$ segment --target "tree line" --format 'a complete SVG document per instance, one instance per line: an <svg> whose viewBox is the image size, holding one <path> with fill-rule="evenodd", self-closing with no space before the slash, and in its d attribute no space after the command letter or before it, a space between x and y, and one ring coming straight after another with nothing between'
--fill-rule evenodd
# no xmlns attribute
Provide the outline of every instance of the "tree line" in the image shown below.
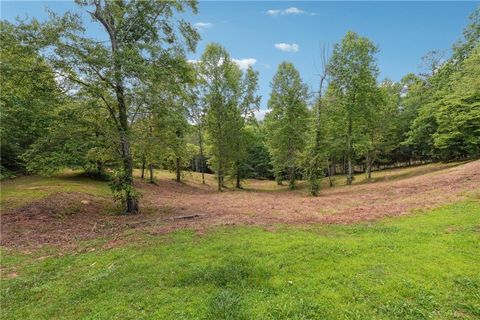
<svg viewBox="0 0 480 320"><path fill-rule="evenodd" d="M474 158L480 156L480 9L474 12L460 40L454 44L449 57L435 50L424 57L425 73L407 75L398 82L388 80L378 81L379 72L375 57L379 49L372 41L351 31L329 51L324 48L320 53L322 67L317 88L308 88L292 63L281 62L272 81L267 113L263 122L254 119L262 98L258 95L258 72L250 67L243 71L220 44L209 43L198 61L187 61L187 53L194 52L200 36L193 26L182 18L184 10L198 11L196 1L76 1L104 32L95 38L88 35L81 15L70 13L59 16L52 12L46 23L33 20L11 23L2 20L0 37L1 105L1 178L29 172L49 174L65 168L82 169L93 175L108 179L115 198L121 203L126 214L138 213L140 195L134 186L133 171L139 168L142 177L154 182L154 168L165 168L176 172L176 181L181 181L184 170L192 170L204 173L215 172L219 192L230 182L239 189L244 178L275 179L280 185L284 180L292 190L300 178L308 180L310 194L318 196L321 178L328 176L332 185L334 176L339 172L345 173L348 185L352 183L356 167L361 166L369 180L375 165Z"/></svg>

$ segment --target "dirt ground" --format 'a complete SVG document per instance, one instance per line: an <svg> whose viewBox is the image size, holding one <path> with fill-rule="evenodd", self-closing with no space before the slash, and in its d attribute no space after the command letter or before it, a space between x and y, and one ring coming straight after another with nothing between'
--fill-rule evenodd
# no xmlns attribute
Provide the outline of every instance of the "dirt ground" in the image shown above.
<svg viewBox="0 0 480 320"><path fill-rule="evenodd" d="M419 175L394 179L387 178L377 182L322 189L320 197L309 197L304 190L290 192L284 188L271 187L273 183L269 181L248 181L245 190L230 190L220 193L214 190L214 184L204 185L192 180L185 183L178 183L170 179L160 179L157 186L140 181L136 183L143 194L142 203L145 209L140 214L133 216L111 215L113 205L109 199L78 193L57 193L22 207L3 212L1 219L1 245L8 247L38 247L48 244L72 246L79 240L114 236L109 245L121 242L124 235L137 231L161 234L184 228L192 229L200 233L217 226L240 225L258 225L269 229L278 224L310 224L314 223L343 224L375 220L383 217L407 214L413 209L430 208L457 200L467 193L480 188L480 160L432 172L423 172Z"/></svg>

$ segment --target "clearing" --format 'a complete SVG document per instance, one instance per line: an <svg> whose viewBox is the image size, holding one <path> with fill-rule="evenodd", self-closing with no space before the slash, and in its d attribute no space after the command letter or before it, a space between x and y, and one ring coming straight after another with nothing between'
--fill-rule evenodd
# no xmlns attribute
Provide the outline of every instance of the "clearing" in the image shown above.
<svg viewBox="0 0 480 320"><path fill-rule="evenodd" d="M339 176L335 188L324 187L319 198L308 197L303 183L294 193L269 181L246 181L244 190L229 189L221 195L215 191L213 178L208 175L208 186L201 185L198 175L186 175L186 183L176 184L169 172L158 172L156 186L138 180L146 207L140 215L127 217L112 214L115 210L105 183L67 172L52 178L26 177L2 183L1 319L361 319L480 319L480 161L465 163L437 164L375 172L375 183L365 183L360 175L353 186L342 186L343 179ZM198 215L190 220L179 216Z"/></svg>
<svg viewBox="0 0 480 320"><path fill-rule="evenodd" d="M358 175L353 186L339 185L344 182L343 177L336 177L338 187L328 188L326 178L320 197L309 197L301 181L298 190L292 192L285 186L278 186L272 181L246 180L244 190L230 189L221 193L216 191L214 177L207 174L207 184L202 186L199 174L187 174L185 182L179 184L173 180L173 174L166 172L157 172L157 185L138 180L137 185L143 194L143 212L135 216L114 216L115 208L110 199L108 188L105 183L91 180L73 172L65 173L54 178L26 177L2 183L2 245L28 247L48 244L75 245L77 241L112 235L120 237L123 231L144 230L154 234L164 233L183 228L192 229L202 234L208 228L230 225L258 225L272 229L278 224L338 223L342 224L376 220L383 217L409 213L413 209L428 209L460 199L466 194L480 187L480 161L464 163L436 164L374 172L374 183L366 183L363 175Z"/></svg>

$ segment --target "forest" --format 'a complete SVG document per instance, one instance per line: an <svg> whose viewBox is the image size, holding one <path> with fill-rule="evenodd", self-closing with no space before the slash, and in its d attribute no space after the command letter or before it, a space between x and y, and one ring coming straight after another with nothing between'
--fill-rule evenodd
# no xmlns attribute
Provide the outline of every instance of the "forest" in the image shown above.
<svg viewBox="0 0 480 320"><path fill-rule="evenodd" d="M258 65L242 66L220 41L201 44L203 32L192 19L206 3L191 0L152 1L75 0L76 11L48 11L48 18L31 17L0 20L0 228L0 318L11 319L476 319L480 318L480 200L480 5L464 20L463 31L447 51L440 48L423 53L417 74L406 71L398 82L381 76L379 57L382 47L361 32L347 31L333 44L319 41L315 64L315 83L306 82L298 65L286 60L274 66L268 96L261 95L261 71ZM289 15L315 19L316 13L295 7L258 13L279 20ZM236 4L237 8L259 5L247 2ZM412 10L418 4L396 3ZM227 6L219 1L209 6ZM288 4L271 2L279 8Z"/></svg>
<svg viewBox="0 0 480 320"><path fill-rule="evenodd" d="M447 58L439 51L428 52L423 59L425 73L405 75L401 81L377 80L379 72L375 56L379 49L372 41L351 31L331 49L324 47L319 53L322 69L317 88L308 88L294 65L288 62L280 64L272 81L267 116L260 122L254 118L260 102L257 92L258 72L252 68L242 71L219 43L209 43L198 61L187 61L186 54L195 49L199 34L188 21L174 21L176 12L198 9L195 2L93 3L78 1L107 35L103 41L83 36L84 27L78 14L52 15L49 21L19 21L16 25L3 20L1 37L2 111L1 178L27 173L51 174L65 168L81 169L109 180L114 196L129 214L138 212L140 196L133 184L132 171L137 167L153 183L153 171L159 168L175 171L177 181L181 181L183 171L212 172L216 174L219 192L229 183L240 189L244 178L274 179L280 184L285 180L293 190L296 179L308 179L311 195L319 195L319 178L345 172L347 183L351 183L354 172L362 171L369 177L374 169L444 160L470 159L480 156L480 53L478 45L480 22L479 9L472 13L469 23Z"/></svg>

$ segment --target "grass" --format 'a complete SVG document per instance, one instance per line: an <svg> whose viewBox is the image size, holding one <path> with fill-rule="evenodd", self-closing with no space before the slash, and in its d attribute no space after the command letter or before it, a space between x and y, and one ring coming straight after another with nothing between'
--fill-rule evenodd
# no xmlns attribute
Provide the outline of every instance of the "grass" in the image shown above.
<svg viewBox="0 0 480 320"><path fill-rule="evenodd" d="M1 182L0 203L2 210L21 206L33 201L38 200L52 194L59 192L80 192L100 196L110 196L111 194L109 187L105 181L98 181L82 175L75 171L67 170L63 172L48 178L36 176L26 176Z"/></svg>
<svg viewBox="0 0 480 320"><path fill-rule="evenodd" d="M58 192L81 192L98 196L111 196L110 189L105 181L94 180L86 176L77 171L66 170L51 177L27 176L1 182L0 202L0 206L2 210L18 207ZM372 172L373 181L404 178L421 174L427 174L452 167L462 163L436 163L427 165L405 168L399 168ZM287 186L277 186L275 181L247 179L244 182L244 187L246 191L252 190L269 192L287 190ZM192 172L185 172L183 177L185 182L188 184L200 185L202 182L200 173ZM165 170L155 170L154 175L156 179L175 179L175 173ZM214 175L205 174L206 184L212 188L216 188L216 183ZM341 186L345 185L345 180L344 176L339 175L335 177L335 186ZM364 174L356 174L354 184L361 184L366 182ZM304 181L297 181L301 193L306 186ZM328 178L324 178L322 182L322 188L328 188ZM135 170L134 174L138 179L140 176L140 170ZM145 176L148 177L148 171Z"/></svg>
<svg viewBox="0 0 480 320"><path fill-rule="evenodd" d="M372 172L372 181L375 182L407 178L427 174L433 174L438 171L451 168L466 163L464 160L463 162L433 163L408 167L404 167L375 171ZM286 181L283 186L278 186L275 181L250 179L244 179L243 184L244 190L249 191L264 191L268 192L275 191L283 191L288 190L288 184ZM202 183L201 173L195 172L184 172L182 179L188 184L198 185ZM164 170L154 169L154 179L175 179L175 172ZM333 178L335 187L346 186L346 176L338 174ZM217 183L214 174L205 174L205 178L206 184L212 188L216 189ZM367 183L366 174L354 174L353 186L355 185ZM297 185L300 192L304 192L307 186L306 181L298 180ZM329 188L329 179L326 177L321 180L321 188ZM233 181L227 181L227 185L231 190L235 191ZM142 172L138 169L134 171L135 177L140 178ZM148 171L145 171L145 179L149 179Z"/></svg>
<svg viewBox="0 0 480 320"><path fill-rule="evenodd" d="M346 226L328 225L300 228L280 226L273 232L254 227L221 228L201 236L188 231L176 232L165 236L135 235L137 240L109 249L102 247L107 239L83 242L79 251L70 252L48 247L38 251L24 252L2 249L1 319L331 319L480 319L480 201L470 199L427 212L371 223Z"/></svg>

